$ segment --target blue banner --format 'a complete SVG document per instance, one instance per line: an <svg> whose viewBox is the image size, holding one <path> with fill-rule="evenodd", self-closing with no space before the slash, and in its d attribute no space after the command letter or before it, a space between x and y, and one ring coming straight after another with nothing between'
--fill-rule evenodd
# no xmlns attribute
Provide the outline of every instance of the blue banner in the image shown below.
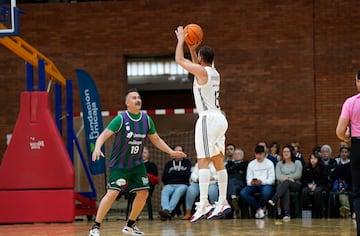
<svg viewBox="0 0 360 236"><path fill-rule="evenodd" d="M92 153L94 149L96 140L103 130L102 111L100 102L96 86L90 75L86 71L77 69L76 71L82 108L84 125L86 138L86 145L89 163L90 172L94 175L98 174L102 174L106 172L105 163L105 158L101 158L93 163L92 158ZM103 145L102 152L105 154Z"/></svg>

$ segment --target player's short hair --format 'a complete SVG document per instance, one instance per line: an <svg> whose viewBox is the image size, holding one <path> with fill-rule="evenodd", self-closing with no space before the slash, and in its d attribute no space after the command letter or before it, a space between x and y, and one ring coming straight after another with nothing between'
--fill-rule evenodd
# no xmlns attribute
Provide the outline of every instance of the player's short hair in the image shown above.
<svg viewBox="0 0 360 236"><path fill-rule="evenodd" d="M214 53L213 49L207 46L202 46L199 50L199 55L201 56L205 63L210 64L212 64L214 59Z"/></svg>
<svg viewBox="0 0 360 236"><path fill-rule="evenodd" d="M125 101L127 98L128 94L134 92L139 93L137 89L135 88L131 88L130 90L129 88L125 94Z"/></svg>

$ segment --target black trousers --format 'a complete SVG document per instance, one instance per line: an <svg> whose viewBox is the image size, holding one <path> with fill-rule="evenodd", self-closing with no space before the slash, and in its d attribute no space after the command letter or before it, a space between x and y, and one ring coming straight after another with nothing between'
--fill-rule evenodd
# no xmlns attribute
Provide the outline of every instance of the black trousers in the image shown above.
<svg viewBox="0 0 360 236"><path fill-rule="evenodd" d="M360 139L356 138L352 138L351 141L351 150L350 155L351 163L350 161L351 166L352 180L352 192L354 211L356 215L357 232L357 236L360 236Z"/></svg>
<svg viewBox="0 0 360 236"><path fill-rule="evenodd" d="M283 211L287 213L288 214L290 214L290 192L299 192L301 189L301 184L297 182L295 182L288 180L286 180L276 185L278 186L276 188L276 194L275 192L276 197L280 198L283 207Z"/></svg>

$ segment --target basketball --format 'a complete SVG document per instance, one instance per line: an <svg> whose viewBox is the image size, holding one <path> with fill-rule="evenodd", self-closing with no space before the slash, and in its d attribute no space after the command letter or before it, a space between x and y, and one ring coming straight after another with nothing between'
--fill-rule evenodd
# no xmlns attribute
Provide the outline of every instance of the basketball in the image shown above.
<svg viewBox="0 0 360 236"><path fill-rule="evenodd" d="M203 37L203 33L202 29L199 25L195 24L189 24L184 28L185 38L185 42L189 45L193 45L197 43L202 41Z"/></svg>

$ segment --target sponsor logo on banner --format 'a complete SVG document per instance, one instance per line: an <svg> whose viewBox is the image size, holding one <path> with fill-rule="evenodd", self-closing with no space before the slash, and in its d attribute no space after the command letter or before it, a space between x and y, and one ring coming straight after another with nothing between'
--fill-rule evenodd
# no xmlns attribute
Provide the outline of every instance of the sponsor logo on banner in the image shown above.
<svg viewBox="0 0 360 236"><path fill-rule="evenodd" d="M105 173L105 158L101 158L93 163L92 158L92 153L94 150L96 140L103 130L102 111L100 102L96 86L90 75L86 72L82 70L77 69L76 71L81 102L82 108L84 125L86 137L86 145L89 162L90 171L93 175ZM104 147L102 147L102 151L104 154Z"/></svg>

